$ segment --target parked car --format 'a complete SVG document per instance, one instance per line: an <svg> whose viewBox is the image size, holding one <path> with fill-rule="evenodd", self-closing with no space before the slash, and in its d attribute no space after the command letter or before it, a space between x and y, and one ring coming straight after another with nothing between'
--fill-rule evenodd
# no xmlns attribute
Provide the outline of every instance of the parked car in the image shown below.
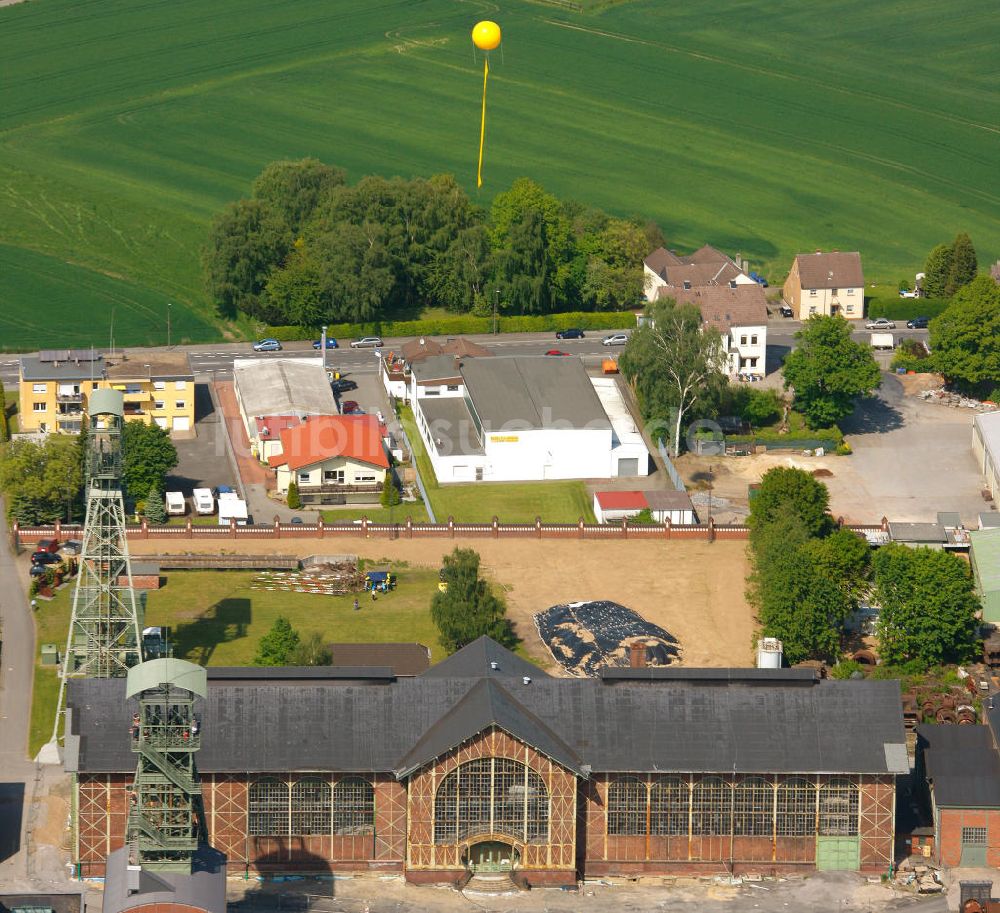
<svg viewBox="0 0 1000 913"><path fill-rule="evenodd" d="M31 558L32 564L39 565L45 565L56 564L61 561L60 557L56 554L46 551L37 551L32 554Z"/></svg>
<svg viewBox="0 0 1000 913"><path fill-rule="evenodd" d="M59 549L59 543L58 539L52 538L42 538L36 544L36 552L45 552L56 553Z"/></svg>
<svg viewBox="0 0 1000 913"><path fill-rule="evenodd" d="M353 341L349 344L353 348L381 348L383 345L382 339L377 336L367 336Z"/></svg>
<svg viewBox="0 0 1000 913"><path fill-rule="evenodd" d="M786 318L790 318L794 316L793 308L783 303L779 308L779 312L782 317Z"/></svg>
<svg viewBox="0 0 1000 913"><path fill-rule="evenodd" d="M926 316L919 316L907 321L906 328L915 329L926 329L929 325L929 318Z"/></svg>
<svg viewBox="0 0 1000 913"><path fill-rule="evenodd" d="M276 339L272 338L268 338L253 344L253 350L256 352L273 352L282 350L282 344Z"/></svg>
<svg viewBox="0 0 1000 913"><path fill-rule="evenodd" d="M560 331L557 331L555 335L557 339L581 339L586 337L582 329L576 328L571 328Z"/></svg>
<svg viewBox="0 0 1000 913"><path fill-rule="evenodd" d="M910 299L914 299L919 297L919 292L916 290L899 290L899 298Z"/></svg>
<svg viewBox="0 0 1000 913"><path fill-rule="evenodd" d="M606 346L621 345L625 345L628 341L628 335L623 333L619 333L617 334L609 335L602 340L602 345Z"/></svg>
<svg viewBox="0 0 1000 913"><path fill-rule="evenodd" d="M879 317L865 324L866 328L872 330L896 329L895 323L891 320L884 317Z"/></svg>
<svg viewBox="0 0 1000 913"><path fill-rule="evenodd" d="M332 382L331 386L334 394L339 395L345 392L356 390L358 385L355 381L348 379L341 379Z"/></svg>
<svg viewBox="0 0 1000 913"><path fill-rule="evenodd" d="M568 356L571 354L557 349L550 349L543 353L547 356Z"/></svg>
<svg viewBox="0 0 1000 913"><path fill-rule="evenodd" d="M219 485L218 487L212 490L212 495L218 499L224 495L235 495L235 491L231 486L225 485Z"/></svg>
<svg viewBox="0 0 1000 913"><path fill-rule="evenodd" d="M293 525L303 525L303 519L299 516L293 516L289 522Z"/></svg>
<svg viewBox="0 0 1000 913"><path fill-rule="evenodd" d="M64 551L71 555L79 555L82 551L82 542L79 540L67 540L62 547Z"/></svg>
<svg viewBox="0 0 1000 913"><path fill-rule="evenodd" d="M335 349L339 348L337 340L332 337L327 337L326 342L326 349ZM314 341L313 340L312 347L317 350L322 349L322 338Z"/></svg>
<svg viewBox="0 0 1000 913"><path fill-rule="evenodd" d="M45 575L49 568L45 565L39 564L33 564L30 569L29 575L33 577L39 577Z"/></svg>
<svg viewBox="0 0 1000 913"><path fill-rule="evenodd" d="M365 414L364 411L356 401L350 400L346 400L341 405L341 413L345 415L361 415Z"/></svg>

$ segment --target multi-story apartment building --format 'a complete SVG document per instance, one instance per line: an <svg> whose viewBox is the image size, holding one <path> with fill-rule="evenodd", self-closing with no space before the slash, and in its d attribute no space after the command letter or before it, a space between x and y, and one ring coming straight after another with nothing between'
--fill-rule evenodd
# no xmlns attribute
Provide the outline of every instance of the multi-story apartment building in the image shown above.
<svg viewBox="0 0 1000 913"><path fill-rule="evenodd" d="M829 316L838 314L849 320L861 320L864 316L864 280L860 254L856 252L828 252L817 251L813 254L799 254L795 259L783 288L783 300L791 308L796 319L805 320L814 315Z"/></svg>
<svg viewBox="0 0 1000 913"><path fill-rule="evenodd" d="M93 350L51 350L20 358L19 427L22 432L53 433L79 433L86 412L89 395L95 390L109 387L123 391L126 420L141 420L148 424L154 423L178 437L191 436L195 433L194 377L186 354L178 353L153 354L127 358L123 355L107 356Z"/></svg>

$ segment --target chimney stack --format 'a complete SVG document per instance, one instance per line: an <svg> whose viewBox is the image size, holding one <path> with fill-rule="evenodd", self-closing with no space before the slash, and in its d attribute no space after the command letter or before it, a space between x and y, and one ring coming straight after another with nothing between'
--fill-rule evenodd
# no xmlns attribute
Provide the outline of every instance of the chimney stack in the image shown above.
<svg viewBox="0 0 1000 913"><path fill-rule="evenodd" d="M633 641L629 646L629 667L635 669L645 668L647 664L647 651L646 644L641 641Z"/></svg>

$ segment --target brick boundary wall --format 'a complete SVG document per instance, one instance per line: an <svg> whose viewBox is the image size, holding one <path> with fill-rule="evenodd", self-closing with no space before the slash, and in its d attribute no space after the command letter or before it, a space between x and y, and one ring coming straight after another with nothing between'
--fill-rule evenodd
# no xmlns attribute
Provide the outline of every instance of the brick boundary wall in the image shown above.
<svg viewBox="0 0 1000 913"><path fill-rule="evenodd" d="M322 520L315 524L276 523L241 526L230 520L230 526L199 526L188 521L185 526L152 526L145 523L127 526L127 538L134 540L248 540L366 538L392 539L463 538L505 539L521 538L605 541L619 539L708 541L749 539L749 527L742 524L719 525L710 520L707 524L685 525L630 525L626 520L620 525L587 524L581 519L575 524L545 524L538 517L534 524L514 524L502 522L495 516L490 523L457 523L450 516L447 522L438 524L414 523L409 517L401 524L374 523L364 519L356 523L325 524ZM79 538L82 534L82 526L57 523L51 526L22 528L15 522L10 530L14 547L35 543L42 538ZM868 531L888 531L888 521L884 518L879 525L840 525L862 534Z"/></svg>

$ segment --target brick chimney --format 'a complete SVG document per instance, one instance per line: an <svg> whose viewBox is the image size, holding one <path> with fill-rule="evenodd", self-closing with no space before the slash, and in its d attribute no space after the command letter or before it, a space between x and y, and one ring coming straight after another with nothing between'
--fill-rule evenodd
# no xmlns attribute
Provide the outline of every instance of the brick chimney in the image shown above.
<svg viewBox="0 0 1000 913"><path fill-rule="evenodd" d="M633 641L629 646L629 666L634 669L645 668L647 664L647 651L646 644L642 641Z"/></svg>

